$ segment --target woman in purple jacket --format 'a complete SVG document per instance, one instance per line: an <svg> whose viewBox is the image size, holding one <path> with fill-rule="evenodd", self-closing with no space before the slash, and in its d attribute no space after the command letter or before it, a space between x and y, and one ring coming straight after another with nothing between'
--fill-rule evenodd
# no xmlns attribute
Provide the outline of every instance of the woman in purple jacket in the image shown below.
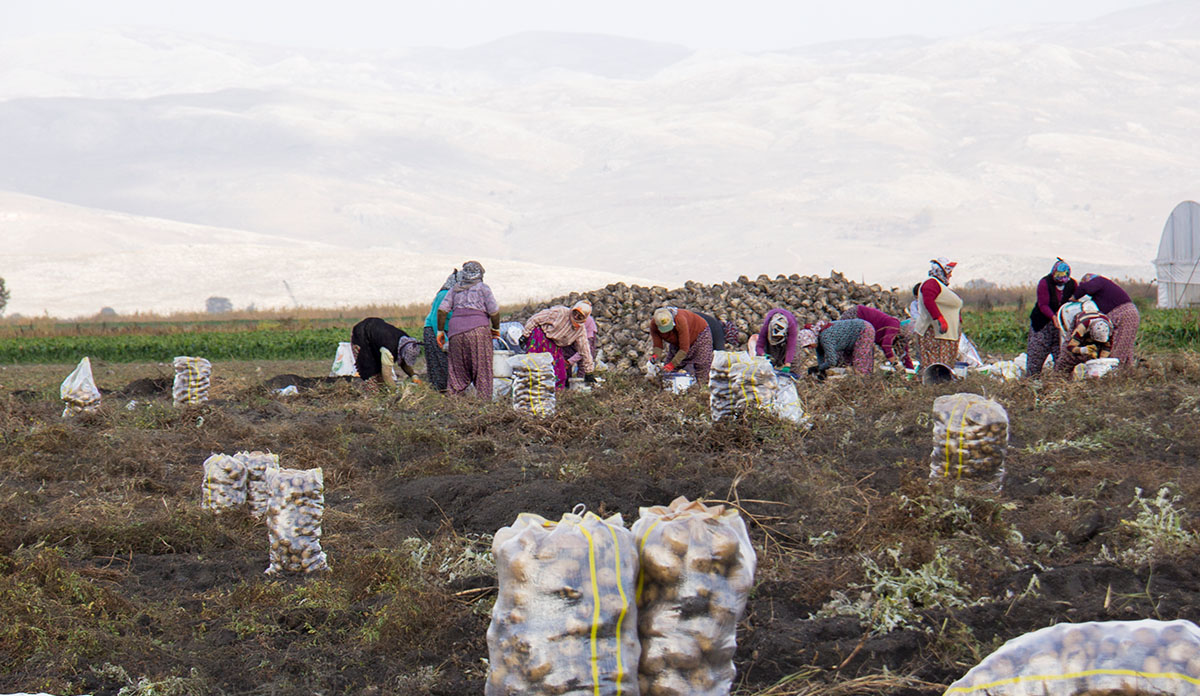
<svg viewBox="0 0 1200 696"><path fill-rule="evenodd" d="M1140 313L1128 294L1112 280L1095 274L1085 274L1075 290L1074 295L1076 300L1088 294L1098 307L1099 311L1107 316L1112 325L1111 356L1123 363L1132 361L1135 341L1140 322ZM1069 331L1071 327L1063 327L1063 331Z"/></svg>
<svg viewBox="0 0 1200 696"><path fill-rule="evenodd" d="M765 315L755 348L755 353L760 356L765 355L775 368L784 372L789 372L796 356L799 325L794 315L787 310L776 308L771 310Z"/></svg>
<svg viewBox="0 0 1200 696"><path fill-rule="evenodd" d="M1059 308L1075 294L1076 284L1072 278L1070 268L1064 260L1058 258L1050 273L1039 280L1036 292L1036 302L1030 313L1030 331L1027 342L1027 374L1031 377L1039 376L1048 355L1056 354L1060 347L1060 333L1056 319ZM1066 331L1070 331L1072 327L1066 327Z"/></svg>

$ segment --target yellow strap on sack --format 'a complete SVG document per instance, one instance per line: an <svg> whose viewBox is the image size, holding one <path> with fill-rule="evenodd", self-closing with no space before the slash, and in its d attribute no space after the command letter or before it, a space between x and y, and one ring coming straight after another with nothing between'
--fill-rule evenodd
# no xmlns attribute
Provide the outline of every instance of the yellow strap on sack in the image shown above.
<svg viewBox="0 0 1200 696"><path fill-rule="evenodd" d="M622 654L622 626L628 610L629 603L624 591L621 579L621 559L618 539L614 527L608 526L613 541L615 558L616 584L622 603L622 608L617 619L615 635L616 647L615 645L617 667L616 696L621 696L624 677Z"/></svg>
<svg viewBox="0 0 1200 696"><path fill-rule="evenodd" d="M954 419L954 411L952 410L950 416L947 420L947 426L944 450L945 463L944 472L944 476L948 478L950 473L951 461L950 449L951 445L951 433L950 424ZM958 477L961 477L963 430L966 420L966 414L970 404L964 400L959 432L959 458Z"/></svg>
<svg viewBox="0 0 1200 696"><path fill-rule="evenodd" d="M1153 673L1127 669L1093 669L1076 672L1050 675L1029 675L1008 678L970 687L953 687L948 689L943 696L948 696L952 694L966 694L978 692L982 692L1002 686L1035 681L1056 681L1069 680L1093 676L1129 676L1144 679L1169 679L1181 681L1200 686L1200 679L1179 673Z"/></svg>
<svg viewBox="0 0 1200 696"><path fill-rule="evenodd" d="M958 468L956 478L961 479L961 475L963 467L964 450L963 446L965 435L965 426L967 419L967 412L969 411L970 403L964 406L959 432L958 463Z"/></svg>
<svg viewBox="0 0 1200 696"><path fill-rule="evenodd" d="M649 536L654 529L662 520L661 516L652 523L643 535L638 547L639 557L644 548ZM635 601L640 603L644 584L645 573L639 566L638 580L635 595Z"/></svg>
<svg viewBox="0 0 1200 696"><path fill-rule="evenodd" d="M593 615L590 636L590 659L593 683L593 689L595 696L600 696L599 665L598 647L597 643L600 624L600 613L601 605L596 566L595 549L593 536L579 523L578 528L585 536L588 542L588 557L593 600Z"/></svg>

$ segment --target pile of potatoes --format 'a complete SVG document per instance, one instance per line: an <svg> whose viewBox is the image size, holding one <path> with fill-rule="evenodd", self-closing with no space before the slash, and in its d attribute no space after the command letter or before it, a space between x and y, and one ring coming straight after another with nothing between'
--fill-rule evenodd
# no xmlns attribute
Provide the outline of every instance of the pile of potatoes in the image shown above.
<svg viewBox="0 0 1200 696"><path fill-rule="evenodd" d="M552 356L547 353L517 354L508 359L512 372L512 393L513 405L515 409L541 416L552 415L556 410L555 376Z"/></svg>
<svg viewBox="0 0 1200 696"><path fill-rule="evenodd" d="M931 454L930 479L970 479L985 480L997 486L1002 485L1005 473L1004 465L1009 437L1009 421L1007 413L1000 404L977 394L961 393L938 397L934 402L933 448Z"/></svg>
<svg viewBox="0 0 1200 696"><path fill-rule="evenodd" d="M261 519L266 512L269 496L267 485L267 470L279 469L279 455L258 451L239 451L233 456L244 465L246 473L246 501L251 514L256 518Z"/></svg>
<svg viewBox="0 0 1200 696"><path fill-rule="evenodd" d="M945 690L946 696L1098 696L1110 694L1200 696L1200 628L1186 620L1168 621L1143 620L1060 624L1029 633L1009 641Z"/></svg>
<svg viewBox="0 0 1200 696"><path fill-rule="evenodd" d="M247 499L247 469L244 462L235 457L223 454L213 454L203 463L204 477L202 488L202 509L218 511L226 510L244 505Z"/></svg>
<svg viewBox="0 0 1200 696"><path fill-rule="evenodd" d="M173 401L176 406L200 404L208 400L208 390L210 385L211 363L205 359L196 357L180 356L173 359L173 365L175 372L173 388Z"/></svg>
<svg viewBox="0 0 1200 696"><path fill-rule="evenodd" d="M487 635L489 654L489 672L485 688L485 696L614 696L621 694L636 696L639 655L637 608L634 601L638 562L632 534L625 528L619 514L603 519L592 513L571 513L554 522L533 514L520 514L514 524L497 531L492 547L498 574L499 590Z"/></svg>
<svg viewBox="0 0 1200 696"><path fill-rule="evenodd" d="M719 505L709 506L681 497L665 507L642 508L632 533L639 543L641 568L638 586L638 628L642 649L638 681L643 696L727 696L735 674L733 659L736 648L736 625L742 614L753 582L756 559L745 524L735 509Z"/></svg>
<svg viewBox="0 0 1200 696"><path fill-rule="evenodd" d="M265 474L268 497L266 516L270 545L268 574L283 572L311 572L328 569L327 558L321 547L320 540L324 505L322 468L303 470L278 468L266 470Z"/></svg>
<svg viewBox="0 0 1200 696"><path fill-rule="evenodd" d="M728 351L715 351L710 372L710 411L713 422L744 413L748 407L769 408L775 403L776 379L773 368L765 357L752 357L745 353Z"/></svg>

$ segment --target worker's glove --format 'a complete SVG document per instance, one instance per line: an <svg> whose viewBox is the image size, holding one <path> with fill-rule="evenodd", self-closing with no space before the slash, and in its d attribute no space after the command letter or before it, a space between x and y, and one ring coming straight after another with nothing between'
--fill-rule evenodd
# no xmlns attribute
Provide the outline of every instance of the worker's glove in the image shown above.
<svg viewBox="0 0 1200 696"><path fill-rule="evenodd" d="M446 341L446 335L444 331L438 331L436 335L436 343L439 349L445 349Z"/></svg>
<svg viewBox="0 0 1200 696"><path fill-rule="evenodd" d="M597 381L593 373L586 373L584 376L584 384L593 384Z"/></svg>
<svg viewBox="0 0 1200 696"><path fill-rule="evenodd" d="M501 335L501 334L500 330L496 328L492 328L491 331L491 335L493 339L499 339Z"/></svg>
<svg viewBox="0 0 1200 696"><path fill-rule="evenodd" d="M657 364L659 357L657 354L651 354L649 357L649 362L653 364Z"/></svg>
<svg viewBox="0 0 1200 696"><path fill-rule="evenodd" d="M518 345L520 349L524 352L528 352L530 344L530 337L523 335L518 341Z"/></svg>
<svg viewBox="0 0 1200 696"><path fill-rule="evenodd" d="M675 371L675 367L673 363L667 362L663 368L663 372L670 373Z"/></svg>
<svg viewBox="0 0 1200 696"><path fill-rule="evenodd" d="M413 375L410 379L413 384L419 385L423 383L420 379L417 375Z"/></svg>
<svg viewBox="0 0 1200 696"><path fill-rule="evenodd" d="M939 317L938 321L940 329L940 333L948 333L948 325L947 320L943 317Z"/></svg>
<svg viewBox="0 0 1200 696"><path fill-rule="evenodd" d="M780 368L779 367L779 371L784 373L788 373L792 372L790 366L784 366Z"/></svg>

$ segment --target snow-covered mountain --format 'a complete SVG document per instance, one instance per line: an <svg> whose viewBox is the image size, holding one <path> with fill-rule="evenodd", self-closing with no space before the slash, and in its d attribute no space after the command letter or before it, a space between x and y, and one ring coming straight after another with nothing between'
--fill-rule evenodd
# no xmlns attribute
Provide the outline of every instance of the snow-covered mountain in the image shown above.
<svg viewBox="0 0 1200 696"><path fill-rule="evenodd" d="M981 278L1003 283L1033 282L1061 254L1079 270L1148 278L1162 225L1176 203L1200 197L1200 3L1178 0L1129 10L1085 24L1023 27L937 41L914 37L836 43L761 54L692 51L676 46L603 36L527 33L467 50L420 49L359 53L274 47L144 29L0 42L0 190L91 209L94 224L123 212L132 222L127 232L147 248L174 243L162 220L224 230L225 263L251 266L260 234L317 251L317 259L354 258L365 249L456 259L484 257L642 277L666 284L768 273L825 273L834 268L870 282L903 285L923 276L930 256L958 257L960 279ZM30 268L55 269L56 259L33 248L29 255L0 257L0 272L14 292L10 311L65 313L70 305L16 283ZM43 219L37 229L20 213L29 198L8 196L0 204L19 206L15 218L0 207L0 237L7 246L32 234L76 240L69 223ZM371 302L335 284L315 290L314 304ZM238 295L197 289L179 276L162 279L189 293ZM107 274L131 273L114 261Z"/></svg>

